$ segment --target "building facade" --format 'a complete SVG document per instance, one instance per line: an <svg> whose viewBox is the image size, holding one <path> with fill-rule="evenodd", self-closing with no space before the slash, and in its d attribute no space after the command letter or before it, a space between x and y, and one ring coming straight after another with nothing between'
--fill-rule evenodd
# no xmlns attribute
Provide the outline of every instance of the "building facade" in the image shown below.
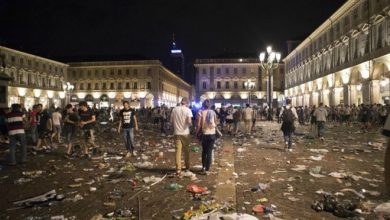
<svg viewBox="0 0 390 220"><path fill-rule="evenodd" d="M390 68L390 0L348 0L348 1L292 51L284 60L286 66L285 71L285 96L291 97L293 105L303 106L308 105L317 105L321 102L329 106L344 104L349 105L383 103L388 102L390 94L389 86Z"/></svg>
<svg viewBox="0 0 390 220"><path fill-rule="evenodd" d="M164 105L172 107L177 105L183 97L191 98L191 86L175 74L164 67L160 61L156 60L145 60L141 61L114 61L69 63L68 73L69 75L69 80L75 87L70 100L72 102L78 102L84 99L90 105L96 104L100 107L122 106L122 101L126 100L129 101L131 106L135 108L146 107L154 107Z"/></svg>
<svg viewBox="0 0 390 220"><path fill-rule="evenodd" d="M251 103L251 105L262 105L268 101L266 101L267 77L262 69L261 69L259 60L251 58L245 59L196 59L195 64L196 80L196 93L199 101L210 98L216 106L222 106L227 104L238 105L242 106L246 103ZM281 63L278 68L273 71L273 87L274 91L273 96L275 105L279 101L283 100L282 93L284 86L284 67ZM249 81L254 83L254 87L249 90L244 84Z"/></svg>
<svg viewBox="0 0 390 220"><path fill-rule="evenodd" d="M66 79L68 64L63 63L37 56L12 49L6 47L0 46L0 55L2 55L4 59L4 66L0 66L0 71L11 77L11 81L9 81L7 90L8 94L8 105L15 103L23 103L26 109L31 109L34 104L40 103L47 107L54 104L56 106L61 106L65 97L65 93L63 90L63 83Z"/></svg>

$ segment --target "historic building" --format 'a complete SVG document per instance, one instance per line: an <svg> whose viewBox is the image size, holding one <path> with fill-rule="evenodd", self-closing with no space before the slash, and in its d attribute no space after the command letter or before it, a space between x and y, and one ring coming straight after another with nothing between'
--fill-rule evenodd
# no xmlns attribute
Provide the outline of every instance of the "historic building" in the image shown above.
<svg viewBox="0 0 390 220"><path fill-rule="evenodd" d="M186 79L185 70L185 64L184 55L182 52L182 50L177 47L174 37L173 36L172 48L171 46L170 57L170 69L180 77L183 79Z"/></svg>
<svg viewBox="0 0 390 220"><path fill-rule="evenodd" d="M26 109L31 109L33 104L41 103L46 107L53 104L57 106L61 106L62 102L61 100L65 98L65 93L63 90L63 83L66 79L67 69L68 65L63 63L26 53L5 47L0 46L0 54L3 58L4 62L4 66L0 66L0 71L11 77L11 81L8 84L8 105L15 103L23 103Z"/></svg>
<svg viewBox="0 0 390 220"><path fill-rule="evenodd" d="M390 92L389 88L390 66L390 0L349 0L293 50L284 60L286 66L285 71L285 96L291 97L293 105L317 105L322 101L325 105L352 104L365 104L384 103L389 101Z"/></svg>
<svg viewBox="0 0 390 220"><path fill-rule="evenodd" d="M75 87L72 95L69 101L76 102L83 100L87 101L91 105L96 104L100 107L118 106L122 106L122 101L126 100L129 101L131 106L136 108L143 107L154 107L164 104L168 106L175 106L180 102L183 97L192 98L191 93L193 88L178 76L163 66L161 62L157 60L140 60L138 61L117 61L87 62L71 63L68 70L69 80Z"/></svg>
<svg viewBox="0 0 390 220"><path fill-rule="evenodd" d="M229 104L236 105L242 105L249 102L253 105L261 105L266 102L266 89L267 77L262 69L261 70L259 59L249 58L244 59L238 58L236 59L196 59L195 63L196 73L196 95L200 100L200 101L207 98L212 100L215 105L218 106ZM281 63L278 68L273 71L273 93L274 103L283 99L281 92L284 90L284 67ZM246 82L251 82L253 88L246 87Z"/></svg>

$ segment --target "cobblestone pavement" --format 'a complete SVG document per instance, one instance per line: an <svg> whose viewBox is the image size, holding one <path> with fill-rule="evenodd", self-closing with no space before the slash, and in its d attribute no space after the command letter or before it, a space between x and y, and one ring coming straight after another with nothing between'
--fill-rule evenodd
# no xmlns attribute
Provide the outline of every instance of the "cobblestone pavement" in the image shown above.
<svg viewBox="0 0 390 220"><path fill-rule="evenodd" d="M360 132L357 124L351 127L328 125L325 142L314 139L309 126L301 126L297 128L298 135L294 137L294 152L286 152L278 123L259 122L252 136L237 135L233 136L225 135L222 142L217 144L212 172L207 176L200 175L201 161L201 148L195 139L191 144L191 172L188 177L178 178L171 175L174 171L174 149L172 137L160 135L157 130L147 126L136 135L138 156L134 158L124 158L124 148L121 143L121 136L110 129L102 130L98 136L101 153L90 160L78 158L70 159L63 158L65 150L62 146L43 152L29 151L29 163L12 167L5 166L5 161L1 161L0 180L0 193L3 197L0 201L0 219L34 219L62 216L66 218L86 219L115 216L128 216L124 219L165 219L180 218L187 210L196 209L203 203L209 203L215 199L221 206L229 207L228 212L236 212L252 214L253 207L261 204L273 211L273 216L283 219L339 219L330 213L313 211L311 204L322 199L322 195L317 194L319 190L337 195L340 201L347 199L358 205L362 212L368 213L360 215L366 219L375 219L371 209L389 199L384 194L383 171L384 139L377 129L367 133ZM13 202L45 193L55 189L58 196L63 194L66 198L26 208L19 209ZM196 198L186 190L191 183L209 190ZM7 153L7 145L1 145L0 155L5 157ZM263 219L264 213L254 214L258 219ZM151 184L168 174L160 183Z"/></svg>

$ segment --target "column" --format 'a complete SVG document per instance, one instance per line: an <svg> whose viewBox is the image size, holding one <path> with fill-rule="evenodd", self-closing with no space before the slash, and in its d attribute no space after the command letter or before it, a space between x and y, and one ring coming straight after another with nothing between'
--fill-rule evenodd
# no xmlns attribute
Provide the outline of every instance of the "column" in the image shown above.
<svg viewBox="0 0 390 220"><path fill-rule="evenodd" d="M371 94L370 101L371 99L371 104L377 103L376 104L380 103L380 80L371 80L370 89Z"/></svg>
<svg viewBox="0 0 390 220"><path fill-rule="evenodd" d="M333 101L332 105L335 106L340 104L340 92L342 92L338 89L334 88L332 89L333 91Z"/></svg>
<svg viewBox="0 0 390 220"><path fill-rule="evenodd" d="M321 96L322 94L322 102L324 105L325 106L329 106L330 102L329 103L329 98L330 90L323 90Z"/></svg>
<svg viewBox="0 0 390 220"><path fill-rule="evenodd" d="M354 105L352 104L358 105L357 92L356 85L349 85L350 90L349 93L350 91L349 95L350 105Z"/></svg>
<svg viewBox="0 0 390 220"><path fill-rule="evenodd" d="M370 87L370 81L366 80L362 82L362 90L361 88L363 100L363 104L371 104L370 99L371 98L370 95L371 92L369 91L371 90Z"/></svg>
<svg viewBox="0 0 390 220"><path fill-rule="evenodd" d="M328 89L329 91L328 95L325 96L328 97L328 106L333 106L337 105L336 94L336 90L334 87ZM325 102L324 105L326 105Z"/></svg>
<svg viewBox="0 0 390 220"><path fill-rule="evenodd" d="M344 105L351 105L351 98L350 94L351 86L349 85L343 85L343 93L344 101Z"/></svg>

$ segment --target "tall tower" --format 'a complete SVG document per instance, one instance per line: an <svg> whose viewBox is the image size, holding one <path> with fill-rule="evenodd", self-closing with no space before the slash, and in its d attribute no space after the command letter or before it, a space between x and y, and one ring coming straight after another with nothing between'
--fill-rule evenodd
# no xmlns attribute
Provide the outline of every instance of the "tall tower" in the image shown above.
<svg viewBox="0 0 390 220"><path fill-rule="evenodd" d="M175 39L175 35L173 33L172 45L171 49L170 62L170 69L176 74L183 79L185 78L184 57L184 56L181 50L176 45Z"/></svg>

